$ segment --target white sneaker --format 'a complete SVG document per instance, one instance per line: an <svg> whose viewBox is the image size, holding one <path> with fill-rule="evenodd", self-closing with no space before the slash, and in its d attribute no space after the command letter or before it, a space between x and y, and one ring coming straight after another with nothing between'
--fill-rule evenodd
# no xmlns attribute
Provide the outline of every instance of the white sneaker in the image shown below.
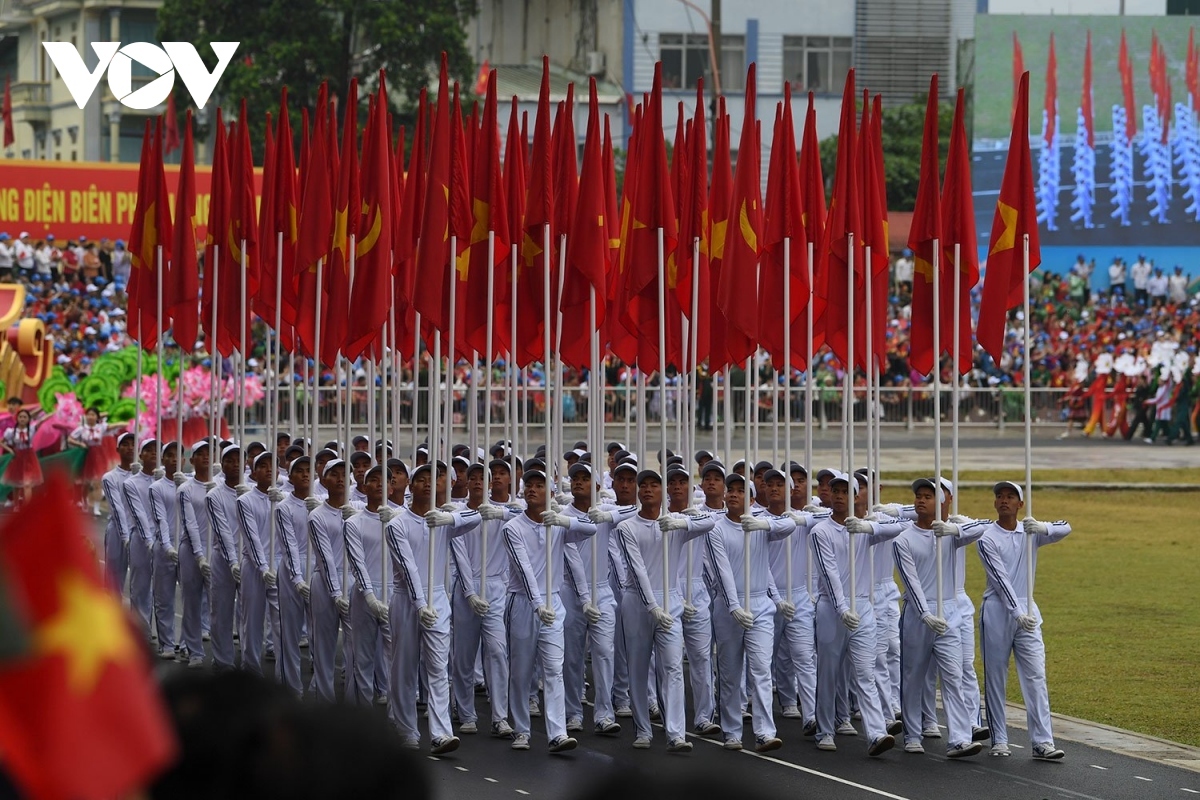
<svg viewBox="0 0 1200 800"><path fill-rule="evenodd" d="M460 724L460 733L465 734L478 734L478 726L476 721L470 721Z"/></svg>
<svg viewBox="0 0 1200 800"><path fill-rule="evenodd" d="M530 699L528 706L529 715L533 718L540 718L542 715L541 707L537 699Z"/></svg>
<svg viewBox="0 0 1200 800"><path fill-rule="evenodd" d="M618 706L615 711L615 716L618 718L632 718L633 714L630 706L626 705Z"/></svg>
<svg viewBox="0 0 1200 800"><path fill-rule="evenodd" d="M511 745L511 749L516 750L530 750L530 739L528 734L518 733L513 736L513 740Z"/></svg>
<svg viewBox="0 0 1200 800"><path fill-rule="evenodd" d="M817 748L820 750L832 752L838 750L833 736L825 735L818 738L817 743Z"/></svg>
<svg viewBox="0 0 1200 800"><path fill-rule="evenodd" d="M724 749L734 751L740 751L744 748L741 739L732 737L724 739L723 745Z"/></svg>
<svg viewBox="0 0 1200 800"><path fill-rule="evenodd" d="M922 734L923 738L940 739L942 735L939 727L935 725L923 728Z"/></svg>
<svg viewBox="0 0 1200 800"><path fill-rule="evenodd" d="M1008 757L1011 755L1011 751L1006 743L997 743L992 746L990 750L990 756L997 757Z"/></svg>
<svg viewBox="0 0 1200 800"><path fill-rule="evenodd" d="M968 757L976 755L982 751L983 747L982 743L978 742L969 742L950 746L947 750L947 757L952 759Z"/></svg>
<svg viewBox="0 0 1200 800"><path fill-rule="evenodd" d="M649 749L651 745L651 741L649 738L640 736L634 739L633 746L634 749Z"/></svg>
<svg viewBox="0 0 1200 800"><path fill-rule="evenodd" d="M1034 743L1032 750L1032 758L1040 760L1060 760L1065 757L1065 753L1060 749L1056 748L1052 742L1046 742L1044 743Z"/></svg>
<svg viewBox="0 0 1200 800"><path fill-rule="evenodd" d="M845 736L857 735L858 732L850 721L847 720L842 722L837 727L835 732L839 735L847 735Z"/></svg>
<svg viewBox="0 0 1200 800"><path fill-rule="evenodd" d="M671 740L668 744L667 749L668 753L680 753L691 752L693 748L693 744L685 739L681 738Z"/></svg>
<svg viewBox="0 0 1200 800"><path fill-rule="evenodd" d="M924 754L924 749L922 743L918 740L908 740L904 746L904 752L911 754Z"/></svg>
<svg viewBox="0 0 1200 800"><path fill-rule="evenodd" d="M512 737L513 731L507 720L500 720L498 721L494 721L491 726L491 736L502 738Z"/></svg>
<svg viewBox="0 0 1200 800"><path fill-rule="evenodd" d="M803 717L797 705L789 705L783 707L782 714L783 718L796 719Z"/></svg>
<svg viewBox="0 0 1200 800"><path fill-rule="evenodd" d="M583 720L580 718L569 718L566 723L566 730L569 732L583 732Z"/></svg>

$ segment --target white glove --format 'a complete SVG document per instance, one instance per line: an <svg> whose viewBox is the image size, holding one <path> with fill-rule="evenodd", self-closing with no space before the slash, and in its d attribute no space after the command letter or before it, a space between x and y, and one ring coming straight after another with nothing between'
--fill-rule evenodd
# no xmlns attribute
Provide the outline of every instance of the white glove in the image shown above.
<svg viewBox="0 0 1200 800"><path fill-rule="evenodd" d="M682 616L684 622L691 622L698 613L698 609L689 602L685 601Z"/></svg>
<svg viewBox="0 0 1200 800"><path fill-rule="evenodd" d="M186 483L188 479L187 475L181 472L176 472L173 477L173 481L176 486L180 487Z"/></svg>
<svg viewBox="0 0 1200 800"><path fill-rule="evenodd" d="M338 611L340 619L344 622L349 622L349 602L343 597L339 597L335 599L335 605Z"/></svg>
<svg viewBox="0 0 1200 800"><path fill-rule="evenodd" d="M852 534L872 534L874 530L871 523L863 519L855 517L848 517L845 522L845 526L848 532Z"/></svg>
<svg viewBox="0 0 1200 800"><path fill-rule="evenodd" d="M380 507L378 512L380 520L385 525L393 519L395 512L390 506L384 505Z"/></svg>
<svg viewBox="0 0 1200 800"><path fill-rule="evenodd" d="M486 503L479 507L478 511L482 520L487 521L494 521L504 519L505 515L504 511L501 507Z"/></svg>
<svg viewBox="0 0 1200 800"><path fill-rule="evenodd" d="M753 615L745 609L739 607L730 612L737 623L746 630L749 630L753 627L754 619Z"/></svg>
<svg viewBox="0 0 1200 800"><path fill-rule="evenodd" d="M848 630L853 631L857 629L861 622L860 616L856 613L851 611L846 611L841 616L841 621Z"/></svg>
<svg viewBox="0 0 1200 800"><path fill-rule="evenodd" d="M810 514L814 514L824 509L820 506L809 503L802 507L802 511Z"/></svg>
<svg viewBox="0 0 1200 800"><path fill-rule="evenodd" d="M616 498L615 493L608 489L603 489L599 491L598 496L601 500L610 501L610 502L615 501Z"/></svg>
<svg viewBox="0 0 1200 800"><path fill-rule="evenodd" d="M571 526L572 518L566 515L550 510L548 510L542 513L542 523L549 526L568 528Z"/></svg>
<svg viewBox="0 0 1200 800"><path fill-rule="evenodd" d="M475 593L467 597L468 604L471 609L476 615L481 617L486 615L490 609L490 604Z"/></svg>
<svg viewBox="0 0 1200 800"><path fill-rule="evenodd" d="M898 517L901 512L901 506L898 504L876 504L870 509L874 512L884 514L891 517Z"/></svg>
<svg viewBox="0 0 1200 800"><path fill-rule="evenodd" d="M557 503L561 506L565 506L570 505L573 501L572 496L565 493L560 492L555 495L554 500Z"/></svg>
<svg viewBox="0 0 1200 800"><path fill-rule="evenodd" d="M552 511L555 513L560 513L563 509L563 505L559 503L555 500L551 500L548 504L548 510Z"/></svg>
<svg viewBox="0 0 1200 800"><path fill-rule="evenodd" d="M657 625L665 631L669 631L672 627L675 620L662 606L657 606L650 611Z"/></svg>
<svg viewBox="0 0 1200 800"><path fill-rule="evenodd" d="M1038 626L1038 621L1034 616L1027 614L1022 614L1018 616L1016 621L1021 628L1028 632L1033 632Z"/></svg>
<svg viewBox="0 0 1200 800"><path fill-rule="evenodd" d="M801 526L806 528L811 526L813 518L812 513L805 511L797 512L791 511L787 515L798 527Z"/></svg>
<svg viewBox="0 0 1200 800"><path fill-rule="evenodd" d="M959 525L949 522L944 522L940 520L934 520L932 524L932 529L935 537L958 536L961 531Z"/></svg>
<svg viewBox="0 0 1200 800"><path fill-rule="evenodd" d="M694 506L689 506L682 511L681 513L691 518L696 519L702 518L706 516L706 512Z"/></svg>
<svg viewBox="0 0 1200 800"><path fill-rule="evenodd" d="M948 624L946 620L931 614L926 614L922 617L922 621L939 636L944 635L948 629Z"/></svg>
<svg viewBox="0 0 1200 800"><path fill-rule="evenodd" d="M206 492L211 491L217 487L216 481L210 480L203 484L205 488Z"/></svg>
<svg viewBox="0 0 1200 800"><path fill-rule="evenodd" d="M370 613L376 620L382 624L388 624L388 608L374 593L370 592L366 596L366 602Z"/></svg>
<svg viewBox="0 0 1200 800"><path fill-rule="evenodd" d="M1043 522L1039 521L1032 517L1026 517L1023 521L1023 528L1025 533L1035 535L1045 535L1048 531L1048 526Z"/></svg>
<svg viewBox="0 0 1200 800"><path fill-rule="evenodd" d="M160 466L153 471L152 475L155 480L159 480L164 479L166 475L165 468Z"/></svg>
<svg viewBox="0 0 1200 800"><path fill-rule="evenodd" d="M664 533L686 530L688 526L687 520L679 516L669 514L659 518L658 523L660 530Z"/></svg>
<svg viewBox="0 0 1200 800"><path fill-rule="evenodd" d="M243 483L239 483L235 489L237 496L243 496L247 494L251 491L252 487L247 484Z"/></svg>
<svg viewBox="0 0 1200 800"><path fill-rule="evenodd" d="M749 514L744 514L740 520L743 531L747 533L754 532L768 531L771 527L766 519L759 518Z"/></svg>
<svg viewBox="0 0 1200 800"><path fill-rule="evenodd" d="M590 521L594 524L599 524L612 523L615 519L611 512L602 510L597 507L591 507L587 513Z"/></svg>
<svg viewBox="0 0 1200 800"><path fill-rule="evenodd" d="M168 559L173 565L177 565L179 562L179 554L176 548L172 547L168 547L166 550L166 555Z"/></svg>
<svg viewBox="0 0 1200 800"><path fill-rule="evenodd" d="M431 628L438 622L438 612L431 606L425 606L420 609L418 614L420 623L426 628Z"/></svg>
<svg viewBox="0 0 1200 800"><path fill-rule="evenodd" d="M277 504L283 501L284 497L284 493L277 487L273 486L269 488L267 495L272 504Z"/></svg>
<svg viewBox="0 0 1200 800"><path fill-rule="evenodd" d="M130 471L132 475L136 475L142 472L142 466L140 462L135 461L131 466Z"/></svg>
<svg viewBox="0 0 1200 800"><path fill-rule="evenodd" d="M973 519L965 515L959 514L951 514L948 519L949 522L961 525L975 521Z"/></svg>
<svg viewBox="0 0 1200 800"><path fill-rule="evenodd" d="M544 605L539 607L535 610L537 615L544 626L552 626L556 618L556 612L550 607Z"/></svg>
<svg viewBox="0 0 1200 800"><path fill-rule="evenodd" d="M794 604L787 600L783 600L776 604L778 611L784 615L787 620L792 620L796 612L796 608Z"/></svg>
<svg viewBox="0 0 1200 800"><path fill-rule="evenodd" d="M230 568L231 574L235 583L240 584L241 573L241 569L240 564L234 563Z"/></svg>
<svg viewBox="0 0 1200 800"><path fill-rule="evenodd" d="M427 526L431 528L447 526L453 524L453 514L449 512L441 510L431 510L425 514L424 518Z"/></svg>
<svg viewBox="0 0 1200 800"><path fill-rule="evenodd" d="M301 581L296 586L296 590L305 602L309 602L311 597L311 587L307 582Z"/></svg>
<svg viewBox="0 0 1200 800"><path fill-rule="evenodd" d="M596 625L601 619L601 611L595 604L588 602L582 606L582 612L589 625Z"/></svg>
<svg viewBox="0 0 1200 800"><path fill-rule="evenodd" d="M268 588L274 588L277 584L277 574L275 570L268 569L267 571L263 573L262 577L264 585Z"/></svg>
<svg viewBox="0 0 1200 800"><path fill-rule="evenodd" d="M319 498L310 495L310 496L305 498L305 504L306 510L310 512L314 510L319 506L321 502Z"/></svg>
<svg viewBox="0 0 1200 800"><path fill-rule="evenodd" d="M348 520L356 514L358 510L348 503L341 506L341 511L343 520Z"/></svg>

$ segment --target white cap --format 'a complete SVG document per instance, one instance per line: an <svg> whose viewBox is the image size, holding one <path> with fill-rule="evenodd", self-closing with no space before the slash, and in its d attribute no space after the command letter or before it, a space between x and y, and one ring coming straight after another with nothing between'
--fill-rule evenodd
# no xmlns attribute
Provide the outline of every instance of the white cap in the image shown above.
<svg viewBox="0 0 1200 800"><path fill-rule="evenodd" d="M326 475L333 469L337 467L344 467L345 463L342 459L336 458L326 463L322 471L322 478Z"/></svg>
<svg viewBox="0 0 1200 800"><path fill-rule="evenodd" d="M1001 489L1012 489L1017 495L1019 500L1023 501L1023 490L1021 486L1014 482L1008 480L997 482L993 487L993 493L998 494Z"/></svg>
<svg viewBox="0 0 1200 800"><path fill-rule="evenodd" d="M149 446L157 443L157 439L154 437L147 437L142 440L139 445L138 450L139 453Z"/></svg>
<svg viewBox="0 0 1200 800"><path fill-rule="evenodd" d="M210 447L210 441L207 439L202 439L202 440L195 442L191 447L192 452L194 453L201 449Z"/></svg>
<svg viewBox="0 0 1200 800"><path fill-rule="evenodd" d="M233 453L238 453L242 450L239 445L235 443L231 443L224 448L221 452L221 459L224 460L224 458Z"/></svg>

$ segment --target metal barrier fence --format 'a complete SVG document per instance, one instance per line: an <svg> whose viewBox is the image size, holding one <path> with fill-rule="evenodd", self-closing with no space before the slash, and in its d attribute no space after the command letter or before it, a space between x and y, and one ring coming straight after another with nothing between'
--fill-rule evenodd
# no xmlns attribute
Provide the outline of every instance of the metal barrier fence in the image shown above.
<svg viewBox="0 0 1200 800"><path fill-rule="evenodd" d="M841 386L814 388L811 413L806 413L805 387L775 388L768 385L758 387L751 398L761 424L785 419L785 396L790 399L792 421L803 424L811 420L823 429L841 424L843 390ZM1005 425L1024 422L1024 394L1019 388L967 388L960 389L959 415L962 425L1003 429ZM880 392L879 415L885 426L912 428L934 425L935 394L930 387L907 388L883 387ZM627 405L632 401L632 420L643 412L648 423L658 423L662 412L662 390L648 386L640 399L635 386L627 396L625 386L606 387L603 412L606 424L619 425L625 422ZM1032 418L1034 425L1062 423L1066 389L1042 387L1031 390ZM545 425L546 400L543 386L520 387L517 405L519 423ZM583 428L590 420L587 387L564 387L562 418L565 426ZM715 420L723 426L725 418L725 387L718 386L696 403L697 425L702 430L709 429ZM333 426L337 419L337 386L319 386L318 425ZM370 398L366 385L351 387L351 418L356 428L367 423ZM508 423L512 407L503 388L492 388L492 424L498 427ZM470 386L455 386L453 412L455 425L468 425ZM400 425L411 425L415 414L411 383L399 387ZM732 416L735 422L745 422L746 389L732 386ZM302 386L295 389L296 415L302 423L307 420L312 397ZM266 426L266 400L247 409L247 425L254 429ZM865 387L854 389L854 422L865 422L868 409ZM679 400L677 387L666 387L666 417L672 423L678 416ZM419 425L428 424L428 391L424 386L415 406ZM943 387L939 405L943 421L950 421L953 402L950 388ZM291 426L289 394L294 387L282 386L281 423ZM480 423L484 415L483 388L478 387L476 402ZM374 392L377 416L380 393Z"/></svg>

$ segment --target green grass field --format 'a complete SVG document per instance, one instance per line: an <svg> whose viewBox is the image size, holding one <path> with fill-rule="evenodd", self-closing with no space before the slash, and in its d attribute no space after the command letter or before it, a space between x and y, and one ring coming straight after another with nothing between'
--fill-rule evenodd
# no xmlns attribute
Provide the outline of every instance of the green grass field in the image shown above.
<svg viewBox="0 0 1200 800"><path fill-rule="evenodd" d="M1194 512L1200 507L1200 494L1137 490L1109 491L1036 490L1035 509L1040 519L1068 519L1074 531L1067 539L1040 552L1035 595L1044 617L1051 710L1200 747L1200 721L1194 701L1200 694L1200 605L1194 601L1200 551ZM1077 470L1068 478L1059 471L1045 477L1061 480L1163 481L1157 470ZM994 517L991 492L976 488L960 494L960 512L973 516ZM984 573L972 546L968 559L968 592L978 605L984 589ZM1009 700L1021 701L1014 668L1010 673ZM902 490L884 490L884 500L898 502L907 498ZM982 473L964 473L964 479L992 479ZM1186 470L1192 483L1200 481L1200 470ZM977 672L982 677L982 659L977 655Z"/></svg>
<svg viewBox="0 0 1200 800"><path fill-rule="evenodd" d="M1185 77L1186 50L1190 19L1128 16L1120 17L1021 15L978 15L976 25L975 56L974 133L975 138L1007 138L1011 128L1013 33L1017 33L1023 52L1025 69L1030 72L1030 134L1038 134L1041 128L1050 33L1055 37L1060 126L1060 137L1074 136L1076 128L1076 111L1080 101L1087 32L1091 30L1093 43L1093 96L1096 131L1112 131L1111 106L1123 103L1118 67L1119 37L1124 26L1133 67L1135 102L1138 109L1138 130L1141 126L1141 105L1152 103L1148 68L1152 30L1165 47L1173 101L1186 100Z"/></svg>

